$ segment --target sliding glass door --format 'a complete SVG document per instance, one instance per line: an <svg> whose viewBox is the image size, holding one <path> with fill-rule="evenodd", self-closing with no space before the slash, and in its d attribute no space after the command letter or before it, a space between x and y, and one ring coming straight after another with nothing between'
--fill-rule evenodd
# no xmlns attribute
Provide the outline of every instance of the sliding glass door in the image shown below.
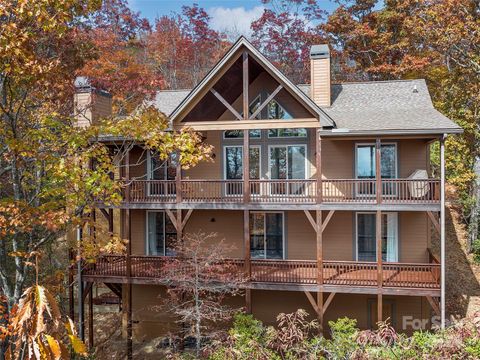
<svg viewBox="0 0 480 360"><path fill-rule="evenodd" d="M356 144L356 179L376 179L376 169L375 144ZM381 147L381 162L380 166L382 179L391 179L396 178L397 168L397 153L395 144L383 144ZM376 192L375 182L359 183L356 190L357 195L370 196L374 196ZM391 183L387 183L383 185L383 193L392 195L397 194Z"/></svg>
<svg viewBox="0 0 480 360"><path fill-rule="evenodd" d="M172 153L168 159L162 160L155 154L149 152L147 156L147 180L175 180L176 174L176 154ZM148 189L148 195L153 196L158 196L175 195L176 191L174 184L170 184L163 182L149 182Z"/></svg>
<svg viewBox="0 0 480 360"><path fill-rule="evenodd" d="M273 180L283 180L306 179L306 145L275 145L269 147L269 164L270 178ZM298 184L292 183L287 186L281 183L271 185L271 193L281 195L279 194L298 195L303 194L305 190L304 184Z"/></svg>
<svg viewBox="0 0 480 360"><path fill-rule="evenodd" d="M225 180L243 180L243 146L224 146L224 176ZM249 155L250 179L260 179L260 146L251 146L249 150ZM243 195L243 184L240 182L227 182L225 190L227 195ZM255 193L255 190L252 186L252 193Z"/></svg>
<svg viewBox="0 0 480 360"><path fill-rule="evenodd" d="M146 249L147 255L156 255L169 256L174 255L174 246L176 239L176 231L174 226L169 217L167 216L164 211L147 211L147 226Z"/></svg>
<svg viewBox="0 0 480 360"><path fill-rule="evenodd" d="M284 221L282 212L250 212L250 232L251 258L270 259L282 259L284 256Z"/></svg>
<svg viewBox="0 0 480 360"><path fill-rule="evenodd" d="M368 213L357 213L356 218L357 229L356 233L357 241L357 261L377 261L376 242L376 213ZM389 262L398 262L398 218L397 213L382 213L382 231L381 235L382 239L382 260Z"/></svg>

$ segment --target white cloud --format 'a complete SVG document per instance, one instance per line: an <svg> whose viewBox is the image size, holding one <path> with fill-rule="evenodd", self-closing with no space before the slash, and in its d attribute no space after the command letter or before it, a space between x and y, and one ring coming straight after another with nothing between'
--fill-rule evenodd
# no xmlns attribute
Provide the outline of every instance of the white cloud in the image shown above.
<svg viewBox="0 0 480 360"><path fill-rule="evenodd" d="M262 15L265 8L262 6L257 6L251 9L247 10L243 7L228 8L224 7L212 7L207 10L211 17L210 26L215 30L225 32L232 40L236 40L238 36L242 35L249 37L251 33L250 25L252 21L256 20Z"/></svg>

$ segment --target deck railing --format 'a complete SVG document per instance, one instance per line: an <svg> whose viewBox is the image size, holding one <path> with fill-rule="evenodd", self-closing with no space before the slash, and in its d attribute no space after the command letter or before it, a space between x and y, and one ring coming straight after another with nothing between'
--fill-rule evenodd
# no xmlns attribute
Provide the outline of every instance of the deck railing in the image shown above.
<svg viewBox="0 0 480 360"><path fill-rule="evenodd" d="M244 199L243 195L244 185L243 180L196 180L186 179L181 181L181 190L177 197L177 183L173 180L131 180L127 186L129 197L125 200L134 203L174 203L180 198L182 202L191 203L243 203ZM313 179L303 179L301 180L250 180L250 203L260 203L264 204L275 203L317 204L317 182ZM382 203L391 204L402 204L407 203L426 204L439 203L439 180L433 179L382 179L381 184L382 190L381 199ZM322 191L321 202L326 203L377 203L375 179L323 179L322 184Z"/></svg>
<svg viewBox="0 0 480 360"><path fill-rule="evenodd" d="M251 259L251 274L250 281L256 283L268 283L313 285L317 283L317 262L313 260L279 260ZM433 264L383 263L383 282L381 286L399 288L440 289L440 264ZM377 263L373 262L339 261L323 260L323 283L327 285L352 286L377 286L378 276ZM132 278L143 279L155 279L161 281L165 276L166 266L168 262L176 258L161 256L131 256ZM103 255L93 264L86 267L84 271L84 276L103 277L115 277L122 278L126 276L126 257L119 255ZM224 259L220 265L228 266L229 272L235 272L243 276L245 261L241 259ZM187 267L176 267L176 271L180 273L189 271Z"/></svg>

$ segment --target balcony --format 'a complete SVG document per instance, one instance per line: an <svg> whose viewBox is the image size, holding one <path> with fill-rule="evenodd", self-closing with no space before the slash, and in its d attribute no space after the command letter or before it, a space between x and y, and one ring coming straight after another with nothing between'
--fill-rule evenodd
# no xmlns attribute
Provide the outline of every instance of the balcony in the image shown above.
<svg viewBox="0 0 480 360"><path fill-rule="evenodd" d="M381 194L377 200L376 179L322 179L322 195L317 197L317 182L314 178L304 180L249 180L250 193L249 204L315 204L319 203L336 204L376 204L380 202L384 204L440 204L440 179L381 179ZM182 179L180 183L181 190L177 195L177 182L173 180L131 180L126 188L125 201L131 204L164 204L181 202L186 203L212 203L227 204L244 203L243 189L245 183L241 180L192 180Z"/></svg>
<svg viewBox="0 0 480 360"><path fill-rule="evenodd" d="M326 291L350 292L351 288L357 288L357 292L374 293L380 285L384 288L384 293L418 292L427 291L434 296L438 296L440 285L440 263L383 263L382 268L382 284L378 284L378 271L377 262L336 261L323 261L323 285ZM313 260L266 260L252 259L250 263L251 269L250 281L248 283L251 287L262 288L262 285L272 288L276 286L317 286L317 262ZM172 257L154 256L131 256L131 276L135 283L156 283L161 284L165 274L165 265ZM124 282L126 278L126 257L119 255L106 255L99 258L96 263L87 267L84 272L85 279L115 282ZM227 259L229 271L241 277L245 275L245 259ZM187 267L182 271L188 271Z"/></svg>

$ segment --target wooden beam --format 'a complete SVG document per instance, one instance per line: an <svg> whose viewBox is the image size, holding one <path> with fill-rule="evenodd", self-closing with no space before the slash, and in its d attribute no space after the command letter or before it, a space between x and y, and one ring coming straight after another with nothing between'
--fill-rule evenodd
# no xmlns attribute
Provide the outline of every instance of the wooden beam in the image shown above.
<svg viewBox="0 0 480 360"><path fill-rule="evenodd" d="M250 223L249 212L248 210L244 210L244 244L244 249L245 271L245 275L247 279L247 281L250 281L251 275L251 264L250 259L251 261L250 246Z"/></svg>
<svg viewBox="0 0 480 360"><path fill-rule="evenodd" d="M321 147L321 142L320 129L315 130L315 136L316 152L315 156L316 166L317 192L316 196L317 200L317 204L319 204L323 202L323 195L322 174L322 170Z"/></svg>
<svg viewBox="0 0 480 360"><path fill-rule="evenodd" d="M327 215L327 216L322 225L322 232L325 231L326 228L333 215L335 212L335 210L330 210L328 214Z"/></svg>
<svg viewBox="0 0 480 360"><path fill-rule="evenodd" d="M316 301L309 291L304 291L304 293L312 306L318 317L319 311L319 309L317 305Z"/></svg>
<svg viewBox="0 0 480 360"><path fill-rule="evenodd" d="M84 302L85 300L89 294L93 286L93 282L87 282L85 287L84 288L83 292L83 296Z"/></svg>
<svg viewBox="0 0 480 360"><path fill-rule="evenodd" d="M176 154L177 157L176 162L176 170L175 183L176 203L178 204L182 202L182 181L181 183L182 176L182 172L180 160L180 153L179 150Z"/></svg>
<svg viewBox="0 0 480 360"><path fill-rule="evenodd" d="M181 209L177 209L176 214L176 220L177 226L176 224L177 230L177 240L178 244L180 244L183 238L182 218L182 216L183 214Z"/></svg>
<svg viewBox="0 0 480 360"><path fill-rule="evenodd" d="M382 262L383 261L382 256L382 214L381 210L377 210L376 215L376 249L377 257L377 284L380 289L383 285L383 281Z"/></svg>
<svg viewBox="0 0 480 360"><path fill-rule="evenodd" d="M316 233L317 230L317 226L315 221L309 210L304 210L304 212L306 216L313 228Z"/></svg>
<svg viewBox="0 0 480 360"><path fill-rule="evenodd" d="M441 328L444 329L446 324L446 296L445 292L446 288L446 259L445 228L445 143L446 133L440 138L440 173L441 175L440 196L440 250L441 272L440 276L441 280L441 294L440 298Z"/></svg>
<svg viewBox="0 0 480 360"><path fill-rule="evenodd" d="M426 296L426 297L432 308L437 316L440 316L441 314L440 308L438 302L430 296Z"/></svg>
<svg viewBox="0 0 480 360"><path fill-rule="evenodd" d="M335 292L331 292L328 297L323 307L323 314L325 314L336 293Z"/></svg>
<svg viewBox="0 0 480 360"><path fill-rule="evenodd" d="M376 138L375 149L375 160L376 168L375 166L376 174L376 196L377 204L380 204L382 201L382 191L381 170L381 142L380 138Z"/></svg>
<svg viewBox="0 0 480 360"><path fill-rule="evenodd" d="M209 89L223 105L238 119L236 120L242 120L242 116L223 98L214 88Z"/></svg>
<svg viewBox="0 0 480 360"><path fill-rule="evenodd" d="M181 224L181 228L183 232L184 227L185 229L186 224L188 221L193 211L193 209L189 209L186 214Z"/></svg>
<svg viewBox="0 0 480 360"><path fill-rule="evenodd" d="M244 51L242 55L243 59L242 60L242 81L243 93L242 91L243 97L243 120L245 120L249 119L249 61L248 52Z"/></svg>
<svg viewBox="0 0 480 360"><path fill-rule="evenodd" d="M171 210L167 208L165 211L167 215L171 221L177 232L177 234L179 230L177 224L177 219L175 215L173 214Z"/></svg>
<svg viewBox="0 0 480 360"><path fill-rule="evenodd" d="M109 212L107 212L107 210L103 208L100 208L100 210L103 215L108 222L109 220Z"/></svg>
<svg viewBox="0 0 480 360"><path fill-rule="evenodd" d="M316 222L317 228L316 235L317 269L317 284L321 286L323 283L323 244L322 223L322 211L317 209L316 214Z"/></svg>
<svg viewBox="0 0 480 360"><path fill-rule="evenodd" d="M243 160L242 164L243 168L243 199L245 204L248 204L250 201L250 160L249 156L250 152L249 153L250 148L249 143L249 131L244 129L243 134L243 147L242 154Z"/></svg>
<svg viewBox="0 0 480 360"><path fill-rule="evenodd" d="M108 221L109 231L111 233L113 233L114 229L114 214L113 209L109 209L109 217Z"/></svg>
<svg viewBox="0 0 480 360"><path fill-rule="evenodd" d="M187 121L173 125L175 130L180 130L184 128L190 128L196 131L212 131L235 130L242 130L247 129L251 130L258 129L270 129L293 128L319 128L320 124L319 120L315 118L296 118L292 120L278 119L258 119L237 121L235 120L223 120L201 121Z"/></svg>
<svg viewBox="0 0 480 360"><path fill-rule="evenodd" d="M251 289L249 288L245 290L245 294L246 308L246 313L248 314L252 314L252 308L251 293Z"/></svg>
<svg viewBox="0 0 480 360"><path fill-rule="evenodd" d="M283 86L281 85L279 85L267 98L255 111L249 118L250 120L255 118L274 98L278 93L278 92L282 90Z"/></svg>
<svg viewBox="0 0 480 360"><path fill-rule="evenodd" d="M323 322L324 318L323 303L323 293L322 291L318 291L317 294L317 307L318 309L317 316L319 324L319 332L320 336L323 336L324 330Z"/></svg>
<svg viewBox="0 0 480 360"><path fill-rule="evenodd" d="M93 350L94 344L94 338L93 319L93 289L92 287L89 293L89 324L88 322L89 330L89 348Z"/></svg>
<svg viewBox="0 0 480 360"><path fill-rule="evenodd" d="M431 211L427 211L427 213L434 226L434 227L440 236L441 231L440 224Z"/></svg>
<svg viewBox="0 0 480 360"><path fill-rule="evenodd" d="M383 297L381 293L380 292L377 296L377 322L379 322L383 321Z"/></svg>
<svg viewBox="0 0 480 360"><path fill-rule="evenodd" d="M126 273L128 281L126 285L126 292L127 302L125 310L126 310L127 330L127 359L129 360L133 359L133 337L132 304L132 285L131 281L132 275L132 265L131 261L132 249L132 235L131 216L131 212L128 208L126 211L126 233L128 237L127 249L126 266Z"/></svg>

